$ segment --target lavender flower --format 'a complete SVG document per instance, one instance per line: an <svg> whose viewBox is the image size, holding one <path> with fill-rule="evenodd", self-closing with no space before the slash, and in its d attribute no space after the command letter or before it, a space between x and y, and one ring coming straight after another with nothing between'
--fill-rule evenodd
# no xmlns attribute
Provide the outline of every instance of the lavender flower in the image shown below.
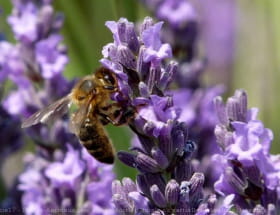
<svg viewBox="0 0 280 215"><path fill-rule="evenodd" d="M114 177L111 166L106 166L100 163L90 156L86 150L76 150L70 147L65 154L62 151L58 150L54 152L54 156L48 154L44 157L37 155L28 155L25 160L26 167L26 171L19 176L19 183L18 188L23 192L22 199L22 204L25 214L48 214L52 213L75 214L115 214L110 201L112 195L109 189L103 189L110 186Z"/></svg>
<svg viewBox="0 0 280 215"><path fill-rule="evenodd" d="M37 16L38 10L36 6L30 1L31 2L17 1L19 2L14 1L14 5L15 7L13 11L13 15L9 17L8 21L11 26L17 40L20 40L25 42L26 43L30 43L35 42L38 36L37 33Z"/></svg>
<svg viewBox="0 0 280 215"><path fill-rule="evenodd" d="M129 166L135 168L140 172L137 177L137 191L134 185L133 191L144 198L139 202L130 197L130 192L125 191L125 185L121 186L119 181L115 182L118 188L113 185L115 206L120 213L137 214L167 214L171 213L194 214L235 214L229 210L233 207L232 202L238 202L241 213L245 213L249 205L243 198L249 198L253 201L263 200L263 206L256 205L252 208L254 212L263 214L269 210L273 211L277 203L276 190L278 183L277 169L274 165L275 160L268 153L271 136L269 130L263 128L258 122L252 122L252 126L233 121L243 121L247 117L244 110L245 99L242 93L238 92L225 111L220 105L216 105L221 112L218 116L219 120L226 126L217 126L218 142L223 146L221 149L213 148L213 126L217 121L217 117L209 118L207 113L213 112L214 105L211 100L223 91L222 87L217 87L203 91L195 87L178 93L185 94L186 98L197 98L190 102L191 108L184 109L188 104L180 101L181 96L176 100L176 92L165 92L174 76L176 64L167 62L158 55L156 59L154 53L147 51L149 47L145 41L145 32L149 32L154 43L163 44L159 42L155 42L155 38L159 38L159 34L154 35L150 28L156 29L148 17L141 26L138 41L135 40L135 32L131 33L132 24L122 18L118 23L110 23L110 28L113 33L115 41L104 48L103 53L106 58L100 61L117 74L120 84L120 91L112 98L120 104L137 111L135 117L129 119L128 124L137 135L138 139L132 148L134 153L118 152L119 159ZM209 139L205 138L205 144L212 142L212 144L206 152L199 151L204 157L208 153L212 154L229 147L223 156L214 156L224 170L220 178L216 183L215 188L220 194L229 195L220 206L214 197L205 200L202 188L205 179L203 174L193 171L200 169L204 164L194 166L191 159L196 148L193 141L188 140L186 126L181 120L191 122L190 134L192 138L204 134L201 130L195 132L191 127L202 128L209 128ZM250 149L248 140L243 138L245 134L252 139L252 144L257 144L256 134L264 143L263 149L257 147ZM234 129L238 144L231 144L234 135L230 134ZM134 206L144 201L143 211ZM253 156L259 156L265 160L259 161L253 160ZM258 168L265 170L266 174L262 177ZM267 187L264 192L262 183L267 183ZM205 162L211 164L209 155ZM169 75L170 68L175 69ZM163 175L172 178L167 180ZM248 147L246 152L240 151ZM201 115L196 114L197 109ZM261 197L263 192L267 193ZM200 71L203 67L198 67ZM269 156L269 161L265 158ZM254 116L251 120L255 120Z"/></svg>
<svg viewBox="0 0 280 215"><path fill-rule="evenodd" d="M197 12L193 6L190 1L184 0L169 0L153 1L149 1L141 0L142 3L154 14L157 19L165 21L166 25L164 26L162 35L162 39L170 44L173 48L174 54L178 59L180 61L185 61L189 62L193 60L196 56L196 45L198 29L198 16Z"/></svg>
<svg viewBox="0 0 280 215"><path fill-rule="evenodd" d="M20 53L18 47L18 46L12 44L6 41L0 41L1 52L0 57L0 66L1 64L0 71L0 77L1 77L0 81L2 82L6 80L7 78L13 81L17 86L22 87L26 87L30 86L30 82L26 76L24 74L24 64L21 60Z"/></svg>
<svg viewBox="0 0 280 215"><path fill-rule="evenodd" d="M172 94L166 92L166 90L173 79L177 68L177 63L173 62L166 62L166 58L170 56L171 50L169 44L163 44L159 37L162 23L158 23L154 24L151 18L146 18L140 28L139 37L136 37L136 31L133 24L129 22L125 19L121 19L117 22L108 22L107 25L113 33L114 43L109 44L104 47L103 52L105 58L101 60L102 64L115 72L118 78L120 88L120 92L116 93L113 97L120 105L123 105L123 112L128 109L136 110L135 117L128 117L128 123L130 127L137 135L140 143L132 148L134 153L120 151L118 154L119 159L129 166L136 168L139 172L137 179L138 190L132 181L129 180L130 187L133 187L132 191L127 188L128 179L121 185L119 181L113 182L113 200L117 210L122 214L146 214L155 213L168 214L177 210L186 211L195 211L199 206L203 198L202 188L204 181L204 175L201 173L194 173L191 163L191 158L193 153L196 148L194 142L188 140L186 124L178 121L181 111L179 108L174 105ZM171 180L162 177L167 174ZM142 208L138 208L139 204Z"/></svg>
<svg viewBox="0 0 280 215"><path fill-rule="evenodd" d="M53 9L49 1L30 1L14 1L13 14L9 16L8 21L11 26L17 40L17 44L13 45L7 42L1 42L0 45L4 48L0 55L1 72L2 80L7 78L13 81L17 89L11 92L3 101L4 107L11 115L19 115L27 117L39 109L54 101L69 92L73 83L68 81L62 76L62 72L68 60L65 49L60 43L62 39L58 32L62 25L63 21L62 16L55 14ZM50 136L53 131L49 131L46 126L39 126L27 130L34 141L40 144L47 145L51 145L50 142L57 144L56 138ZM61 129L57 127L55 128L60 131L65 131L64 134L59 133L67 139L71 139L63 123L56 123L62 125ZM35 89L33 84L40 83L41 88Z"/></svg>
<svg viewBox="0 0 280 215"><path fill-rule="evenodd" d="M63 22L62 17L54 13L52 6L50 5L50 1L44 1L36 2L29 0L31 1L14 1L14 6L12 15L8 17L8 21L11 26L17 40L17 44L13 45L5 41L0 43L0 44L5 49L1 53L0 61L1 67L1 75L2 79L8 78L14 82L19 89L11 95L14 98L8 98L5 106L9 113L12 108L12 101L16 98L14 95L19 95L23 97L21 112L13 112L13 114L24 114L28 117L28 113L24 110L32 106L43 107L42 100L49 100L49 98L42 98L47 95L37 96L45 93L41 92L36 95L37 99L33 98L28 100L28 96L22 96L22 94L28 95L35 95L34 89L32 85L34 83L43 83L45 86L50 85L58 79L64 84L68 85L68 91L71 84L66 82L63 78L61 74L65 66L68 61L65 52L65 48L59 44L62 39L58 32ZM54 94L49 102L61 95L59 90L56 97Z"/></svg>
<svg viewBox="0 0 280 215"><path fill-rule="evenodd" d="M114 203L119 214L147 214L160 212L162 214L176 213L183 214L190 211L195 212L197 207L201 203L202 193L202 187L204 179L203 174L195 173L190 179L189 181L182 181L180 185L173 178L166 184L164 184L164 179L160 175L146 174L141 174L137 176L137 184L139 188L137 188L133 181L127 178L123 178L123 185L121 185L120 181L114 181L112 186L113 194L114 192L113 199ZM190 207L195 205L195 208ZM162 210L157 210L156 208L160 209Z"/></svg>
<svg viewBox="0 0 280 215"><path fill-rule="evenodd" d="M87 153L80 145L74 135L69 133L67 119L57 120L50 128L44 125L37 125L25 131L37 145L37 154L27 157L25 171L20 175L18 188L21 192L21 208L24 214L69 214L115 214L111 205L111 195L110 186L114 177L111 167L100 164ZM12 80L15 89L3 100L3 105L7 112L14 116L20 115L26 117L45 106L70 92L73 82L65 79L62 74L68 59L65 46L61 45L62 37L58 34L63 22L62 16L55 14L49 0L36 1L28 0L19 0L14 2L13 14L8 19L16 38L16 46L6 42L0 42L3 49L0 53L0 73L1 81L8 79Z"/></svg>
<svg viewBox="0 0 280 215"><path fill-rule="evenodd" d="M50 78L54 77L62 71L63 71L64 67L68 61L68 59L63 52L63 50L60 50L58 46L62 38L58 35L51 35L50 37L37 43L35 52L36 54L36 58L37 62L41 65L42 72L42 76L47 79Z"/></svg>
<svg viewBox="0 0 280 215"><path fill-rule="evenodd" d="M195 64L197 56L202 54L197 50L197 43L201 41L203 48L205 57L207 60L207 66L206 71L214 75L216 79L211 81L217 82L217 79L225 84L229 84L234 56L235 17L236 9L235 0L220 2L216 0L211 0L204 3L198 1L182 0L151 0L153 1L140 0L144 6L148 8L157 19L165 21L166 24L163 30L162 39L167 42L173 47L174 55L178 58L181 65L188 68L189 72L188 77L191 79L186 79L186 72L188 71L179 69L178 76L178 81L185 86L190 83L193 85L197 85L197 79L201 73L201 69L197 70ZM198 38L198 33L201 36Z"/></svg>
<svg viewBox="0 0 280 215"><path fill-rule="evenodd" d="M174 106L180 107L182 111L178 120L187 123L188 127L188 138L197 143L197 149L194 156L199 163L197 169L205 174L206 182L206 186L211 190L213 181L217 180L219 174L211 164L210 160L213 153L219 151L216 142L214 131L215 126L218 122L217 116L213 114L214 110L213 98L225 92L223 86L204 87L201 76L208 66L208 60L200 59L200 54L197 48L198 31L201 31L201 25L199 22L201 15L194 7L194 2L183 0L170 1L166 0L162 1L142 1L151 11L157 18L166 22L161 36L163 41L169 42L173 48L174 54L179 63L177 67L177 71L175 77L175 83L180 88L169 93L173 95ZM208 59L208 55L204 57Z"/></svg>
<svg viewBox="0 0 280 215"><path fill-rule="evenodd" d="M195 11L192 5L188 1L184 1L178 0L174 1L166 0L168 1L163 1L159 7L157 13L157 15L160 19L165 20L173 26L179 28L183 28L184 25L188 25L186 24L191 21L196 21L197 16Z"/></svg>
<svg viewBox="0 0 280 215"><path fill-rule="evenodd" d="M273 136L271 130L264 127L261 121L257 120L257 108L247 109L247 96L245 92L241 90L237 90L234 96L229 98L224 106L220 97L216 98L215 103L220 122L216 127L215 131L219 145L223 149L221 153L214 156L213 158L221 167L222 172L220 178L215 184L216 191L223 195L235 194L234 201L242 208L248 208L253 209L252 207L257 206L258 200L265 211L268 210L268 205L272 204L274 206L279 204L278 187L279 189L279 169L276 167L274 157L269 154L270 146ZM245 199L251 200L249 203Z"/></svg>

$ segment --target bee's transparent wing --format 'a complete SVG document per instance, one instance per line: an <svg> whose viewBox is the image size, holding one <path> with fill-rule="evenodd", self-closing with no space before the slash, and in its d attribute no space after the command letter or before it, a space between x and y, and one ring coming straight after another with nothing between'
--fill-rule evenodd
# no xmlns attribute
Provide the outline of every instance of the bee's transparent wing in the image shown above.
<svg viewBox="0 0 280 215"><path fill-rule="evenodd" d="M40 123L47 123L51 122L60 117L68 111L71 103L71 94L70 94L66 96L53 103L39 111L35 113L28 118L22 121L22 128L30 127L31 126Z"/></svg>
<svg viewBox="0 0 280 215"><path fill-rule="evenodd" d="M80 129L82 125L82 124L88 115L89 110L91 105L87 104L79 107L77 111L72 114L71 117L69 124L69 129L70 131L78 136Z"/></svg>

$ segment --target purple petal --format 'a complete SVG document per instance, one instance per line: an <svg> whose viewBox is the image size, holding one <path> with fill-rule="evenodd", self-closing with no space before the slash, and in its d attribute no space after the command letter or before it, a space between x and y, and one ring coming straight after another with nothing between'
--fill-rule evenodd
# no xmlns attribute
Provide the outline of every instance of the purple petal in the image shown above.
<svg viewBox="0 0 280 215"><path fill-rule="evenodd" d="M147 210L149 209L148 204L149 200L138 192L134 191L136 192L130 192L128 195L128 196L132 201L133 199L135 210L137 211L138 209Z"/></svg>

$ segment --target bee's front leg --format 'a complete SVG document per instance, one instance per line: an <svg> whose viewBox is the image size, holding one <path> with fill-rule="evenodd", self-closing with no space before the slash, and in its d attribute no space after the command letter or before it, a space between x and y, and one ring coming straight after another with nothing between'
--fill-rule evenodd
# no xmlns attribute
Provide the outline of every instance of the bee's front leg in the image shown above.
<svg viewBox="0 0 280 215"><path fill-rule="evenodd" d="M100 116L100 120L104 126L105 125L109 123L109 122L116 126L118 126L122 125L126 123L134 116L135 112L135 111L133 108L129 107L125 109L121 107L120 106L118 103L114 103L99 109L98 114Z"/></svg>

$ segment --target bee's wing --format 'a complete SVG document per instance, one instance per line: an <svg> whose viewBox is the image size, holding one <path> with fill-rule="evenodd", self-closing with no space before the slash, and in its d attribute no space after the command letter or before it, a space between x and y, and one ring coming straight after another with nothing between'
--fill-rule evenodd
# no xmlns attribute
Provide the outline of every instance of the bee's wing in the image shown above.
<svg viewBox="0 0 280 215"><path fill-rule="evenodd" d="M53 103L39 111L35 113L28 118L22 121L22 128L30 127L31 126L40 123L47 123L51 122L56 119L60 117L68 111L71 103L71 94L70 94L66 96Z"/></svg>
<svg viewBox="0 0 280 215"><path fill-rule="evenodd" d="M77 111L72 114L71 117L69 124L69 129L70 131L78 136L78 134L82 124L88 115L89 109L90 109L90 105L89 104L85 104L85 105L80 106Z"/></svg>

